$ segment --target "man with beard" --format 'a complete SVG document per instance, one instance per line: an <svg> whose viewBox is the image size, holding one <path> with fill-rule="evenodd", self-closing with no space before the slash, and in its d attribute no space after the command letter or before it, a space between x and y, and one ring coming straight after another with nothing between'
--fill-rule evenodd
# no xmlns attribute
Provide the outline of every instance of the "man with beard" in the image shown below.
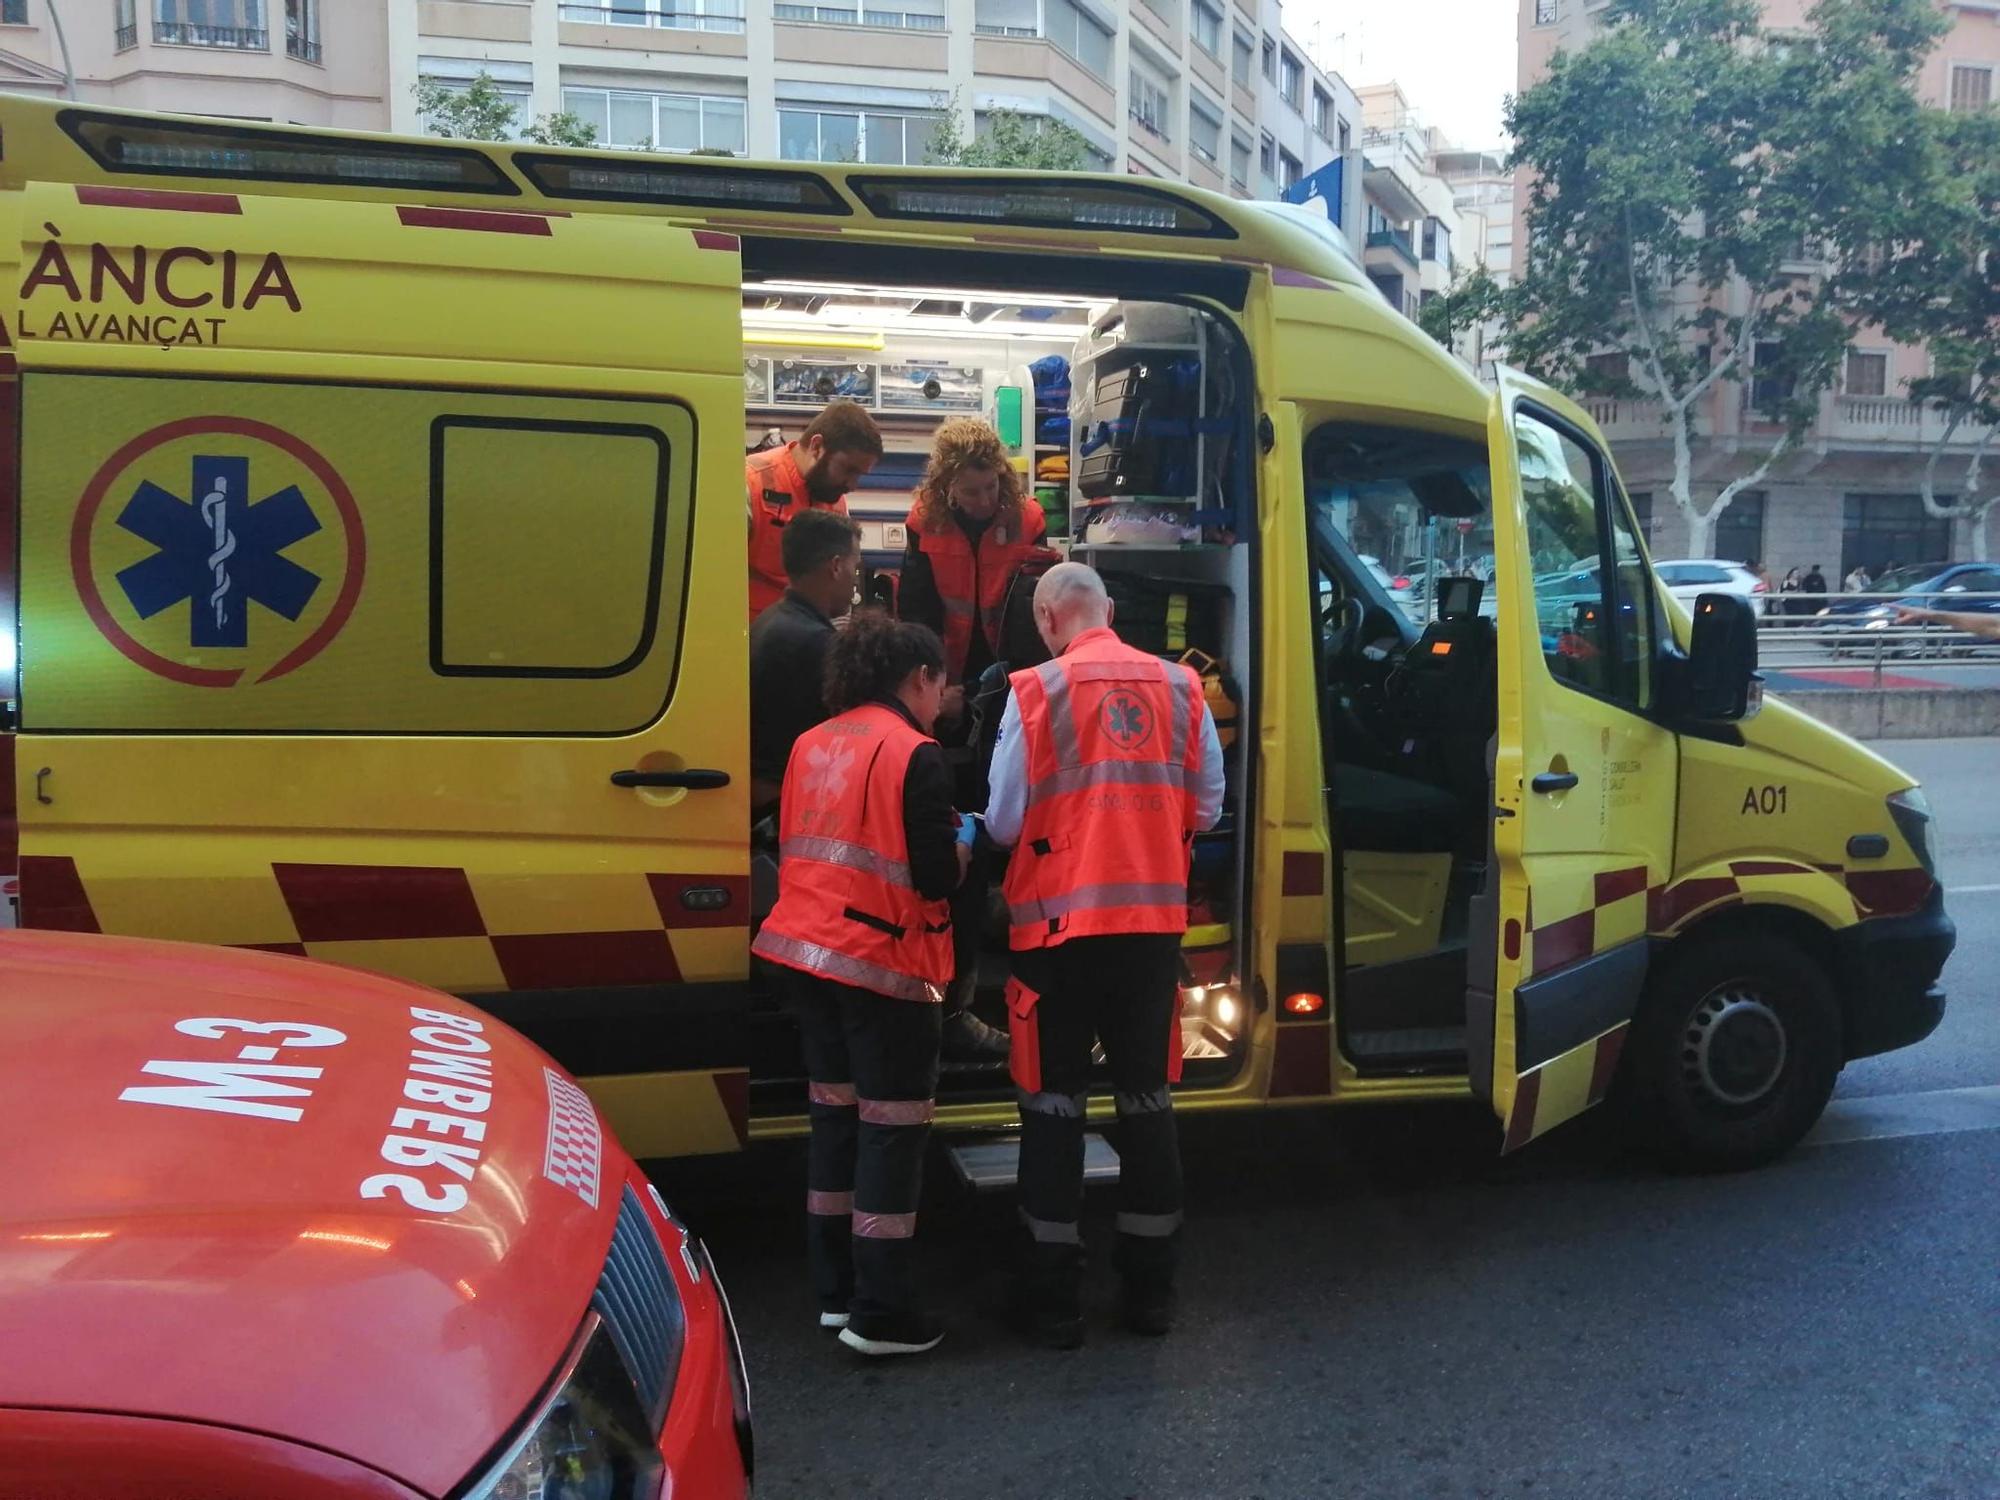
<svg viewBox="0 0 2000 1500"><path fill-rule="evenodd" d="M798 441L748 455L746 467L749 532L749 617L752 621L783 595L787 584L782 547L783 528L795 516L810 508L828 509L846 515L845 493L876 466L884 451L880 431L866 410L851 401L832 402L810 423Z"/></svg>

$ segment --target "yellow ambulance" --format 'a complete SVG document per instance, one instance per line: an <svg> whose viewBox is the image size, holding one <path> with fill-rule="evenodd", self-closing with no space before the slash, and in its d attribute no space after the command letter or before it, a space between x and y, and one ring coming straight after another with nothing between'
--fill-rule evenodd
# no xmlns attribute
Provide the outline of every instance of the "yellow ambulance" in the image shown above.
<svg viewBox="0 0 2000 1500"><path fill-rule="evenodd" d="M298 953L445 987L519 1026L584 1079L636 1156L713 1152L803 1127L803 1075L787 1022L752 982L743 455L839 396L875 411L890 450L854 507L887 577L930 432L955 411L1001 422L1069 550L1106 573L1129 639L1203 662L1236 716L1225 821L1196 848L1183 992L1182 1108L1481 1097L1516 1148L1618 1090L1668 1150L1701 1163L1745 1163L1783 1150L1812 1125L1844 1062L1928 1035L1953 934L1933 868L1930 813L1909 775L1776 701L1757 711L1753 620L1727 597L1682 609L1657 584L1602 437L1573 401L1514 376L1489 392L1383 302L1330 227L1310 213L1137 180L719 160L347 134L0 100L0 771L0 877L18 875L20 922ZM1003 1069L948 1068L940 1121L997 1128L1013 1118ZM255 1088L265 1063L246 1052L218 1088Z"/></svg>

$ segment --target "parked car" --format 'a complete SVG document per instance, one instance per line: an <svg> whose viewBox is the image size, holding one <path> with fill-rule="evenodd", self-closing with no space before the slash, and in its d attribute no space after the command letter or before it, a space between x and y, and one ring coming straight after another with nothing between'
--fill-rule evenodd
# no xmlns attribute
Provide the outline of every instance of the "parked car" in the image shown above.
<svg viewBox="0 0 2000 1500"><path fill-rule="evenodd" d="M201 1495L203 1500L559 1496L614 1500L747 1495L751 1454L747 1385L727 1304L707 1254L618 1145L579 1086L527 1040L459 999L363 972L268 954L59 933L0 932L0 1051L12 1060L0 1112L8 1165L0 1201L0 1497Z"/></svg>
<svg viewBox="0 0 2000 1500"><path fill-rule="evenodd" d="M1874 622L1892 623L1899 604L1966 612L2000 612L2000 597L1964 599L1963 594L2000 596L2000 565L1983 562L1944 563L1936 562L1899 567L1872 581L1869 590L1850 599L1839 600L1817 611L1818 616L1838 623L1867 625Z"/></svg>
<svg viewBox="0 0 2000 1500"><path fill-rule="evenodd" d="M1684 559L1655 562L1655 570L1673 597L1691 605L1703 592L1732 593L1750 599L1759 614L1765 613L1768 589L1763 580L1741 563L1718 559Z"/></svg>

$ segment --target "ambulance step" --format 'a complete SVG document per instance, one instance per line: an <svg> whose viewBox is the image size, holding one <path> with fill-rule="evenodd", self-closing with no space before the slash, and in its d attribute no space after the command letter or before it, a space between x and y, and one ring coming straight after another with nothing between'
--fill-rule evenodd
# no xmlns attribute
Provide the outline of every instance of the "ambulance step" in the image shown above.
<svg viewBox="0 0 2000 1500"><path fill-rule="evenodd" d="M1463 1057L1466 1050L1466 1033L1464 1027L1351 1031L1346 1040L1348 1053L1358 1062L1378 1062L1392 1058L1430 1058L1454 1056Z"/></svg>
<svg viewBox="0 0 2000 1500"><path fill-rule="evenodd" d="M1019 1141L1017 1136L954 1143L947 1148L953 1165L961 1181L976 1193L1012 1188L1018 1180ZM1084 1181L1086 1186L1117 1182L1120 1170L1119 1158L1107 1139L1095 1133L1086 1133L1084 1140Z"/></svg>

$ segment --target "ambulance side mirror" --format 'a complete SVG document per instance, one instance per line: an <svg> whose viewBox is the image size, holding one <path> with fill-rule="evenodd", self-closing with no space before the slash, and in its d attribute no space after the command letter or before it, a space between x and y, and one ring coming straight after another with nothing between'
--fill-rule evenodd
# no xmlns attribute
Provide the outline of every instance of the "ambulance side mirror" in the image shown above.
<svg viewBox="0 0 2000 1500"><path fill-rule="evenodd" d="M1749 600L1733 593L1702 593L1695 601L1686 673L1688 717L1701 722L1735 722L1753 717L1761 706L1762 680L1757 671L1757 617Z"/></svg>

